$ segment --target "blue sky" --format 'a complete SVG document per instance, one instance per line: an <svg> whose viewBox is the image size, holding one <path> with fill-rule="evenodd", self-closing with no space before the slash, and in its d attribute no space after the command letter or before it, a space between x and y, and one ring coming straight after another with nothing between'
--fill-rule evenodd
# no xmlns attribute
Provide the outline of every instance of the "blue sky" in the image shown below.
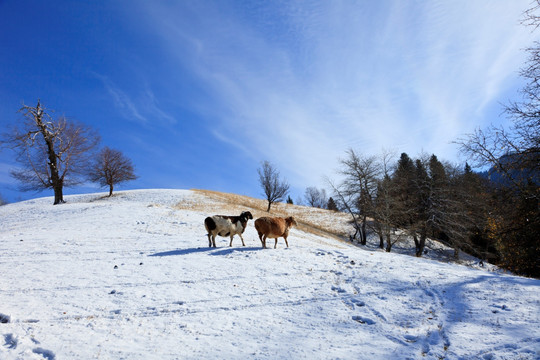
<svg viewBox="0 0 540 360"><path fill-rule="evenodd" d="M291 195L296 201L308 186L324 187L323 176L335 176L338 160L349 147L369 156L386 149L415 156L424 151L450 161L463 161L452 141L461 135L492 124L507 124L500 105L515 97L523 84L517 73L527 57L523 49L532 44L535 34L518 23L530 0L376 1L171 1L30 1L0 0L0 126L4 129L21 117L16 113L23 103L33 106L39 98L44 106L96 128L102 137L102 144L120 150L134 162L139 179L126 184L124 188L202 188L261 197L256 170L264 159L272 162L291 185ZM53 193L19 193L8 171L17 165L10 151L0 151L0 195L10 202ZM97 190L88 187L65 190L69 193Z"/></svg>

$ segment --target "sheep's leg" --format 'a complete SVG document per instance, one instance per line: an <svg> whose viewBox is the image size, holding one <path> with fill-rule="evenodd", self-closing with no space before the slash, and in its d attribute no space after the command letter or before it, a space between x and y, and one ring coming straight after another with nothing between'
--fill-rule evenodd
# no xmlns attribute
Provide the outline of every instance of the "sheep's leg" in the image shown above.
<svg viewBox="0 0 540 360"><path fill-rule="evenodd" d="M245 246L245 244L243 238L241 234L238 235L240 236L242 243L242 245Z"/></svg>
<svg viewBox="0 0 540 360"><path fill-rule="evenodd" d="M208 237L209 245L207 246L211 247L212 245L211 234L208 234Z"/></svg>
<svg viewBox="0 0 540 360"><path fill-rule="evenodd" d="M285 242L288 249L288 244L287 237L284 237Z"/></svg>
<svg viewBox="0 0 540 360"><path fill-rule="evenodd" d="M266 241L267 235L263 235L261 240L262 244L262 247L265 248L266 248Z"/></svg>
<svg viewBox="0 0 540 360"><path fill-rule="evenodd" d="M277 247L278 238L276 236L275 240L275 244L274 249L278 248Z"/></svg>
<svg viewBox="0 0 540 360"><path fill-rule="evenodd" d="M232 247L233 237L234 239L234 234L230 236L230 245L228 246Z"/></svg>
<svg viewBox="0 0 540 360"><path fill-rule="evenodd" d="M212 238L212 244L214 248L216 248L216 244L215 239L216 239L216 235L213 235Z"/></svg>

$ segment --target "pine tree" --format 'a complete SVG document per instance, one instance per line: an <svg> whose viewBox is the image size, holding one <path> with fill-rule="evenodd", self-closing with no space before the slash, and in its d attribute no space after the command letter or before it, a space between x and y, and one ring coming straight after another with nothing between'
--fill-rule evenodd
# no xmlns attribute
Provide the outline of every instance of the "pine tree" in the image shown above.
<svg viewBox="0 0 540 360"><path fill-rule="evenodd" d="M337 211L339 210L333 198L331 197L329 197L327 205L327 209L333 211Z"/></svg>

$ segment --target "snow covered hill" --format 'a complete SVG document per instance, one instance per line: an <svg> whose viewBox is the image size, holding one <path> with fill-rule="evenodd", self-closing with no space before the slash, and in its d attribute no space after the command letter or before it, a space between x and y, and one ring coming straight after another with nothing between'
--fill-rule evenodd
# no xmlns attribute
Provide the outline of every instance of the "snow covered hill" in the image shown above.
<svg viewBox="0 0 540 360"><path fill-rule="evenodd" d="M236 207L222 203L199 192L183 190L142 190L122 192L112 198L103 198L101 194L70 196L66 204L53 207L51 197L0 206L0 359L540 359L540 281L405 255L366 250L321 234L317 235L296 228L291 230L288 249L281 238L277 249L262 249L251 220L245 233L246 247L236 238L231 249L227 239L219 238L218 248L209 248L203 221L205 217L230 208L229 214L237 215Z"/></svg>

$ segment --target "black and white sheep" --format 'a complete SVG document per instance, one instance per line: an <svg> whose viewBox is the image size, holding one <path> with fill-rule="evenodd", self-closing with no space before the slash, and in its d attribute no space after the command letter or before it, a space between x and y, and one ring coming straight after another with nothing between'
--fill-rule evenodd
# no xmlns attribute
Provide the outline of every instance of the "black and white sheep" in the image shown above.
<svg viewBox="0 0 540 360"><path fill-rule="evenodd" d="M230 236L230 245L231 247L234 235L238 234L242 241L242 245L245 246L242 234L245 230L249 219L254 219L250 211L244 211L238 216L215 215L207 218L204 220L205 227L208 233L209 247L216 247L215 238L218 235L223 237Z"/></svg>

